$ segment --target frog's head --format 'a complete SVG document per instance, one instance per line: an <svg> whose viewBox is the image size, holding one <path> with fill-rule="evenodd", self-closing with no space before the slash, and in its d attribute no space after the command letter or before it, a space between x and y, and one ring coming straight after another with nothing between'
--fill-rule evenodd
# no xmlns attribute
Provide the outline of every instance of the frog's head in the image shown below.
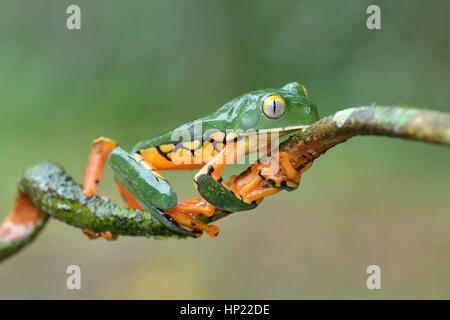
<svg viewBox="0 0 450 320"><path fill-rule="evenodd" d="M297 82L292 82L279 89L264 89L251 92L236 99L227 104L230 109L228 114L229 119L233 119L233 126L244 130L253 129L260 131L278 131L284 133L300 129L318 120L319 118L317 108L312 102L308 100L308 95L305 87Z"/></svg>

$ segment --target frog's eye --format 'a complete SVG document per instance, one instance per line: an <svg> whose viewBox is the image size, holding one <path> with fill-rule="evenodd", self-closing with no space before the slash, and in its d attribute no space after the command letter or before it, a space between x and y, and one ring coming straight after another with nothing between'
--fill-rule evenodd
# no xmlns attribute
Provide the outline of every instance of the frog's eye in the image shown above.
<svg viewBox="0 0 450 320"><path fill-rule="evenodd" d="M272 119L276 119L282 117L286 111L286 105L284 99L280 96L276 95L272 95L264 99L264 100L262 104L262 110L265 116Z"/></svg>

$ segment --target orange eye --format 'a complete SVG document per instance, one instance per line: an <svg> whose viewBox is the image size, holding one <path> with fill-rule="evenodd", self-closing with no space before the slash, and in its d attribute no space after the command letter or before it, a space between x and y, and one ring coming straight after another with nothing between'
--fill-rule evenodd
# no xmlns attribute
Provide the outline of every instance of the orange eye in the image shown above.
<svg viewBox="0 0 450 320"><path fill-rule="evenodd" d="M265 116L272 119L276 119L282 117L286 111L286 105L284 100L281 96L275 95L265 98L262 104L262 110Z"/></svg>

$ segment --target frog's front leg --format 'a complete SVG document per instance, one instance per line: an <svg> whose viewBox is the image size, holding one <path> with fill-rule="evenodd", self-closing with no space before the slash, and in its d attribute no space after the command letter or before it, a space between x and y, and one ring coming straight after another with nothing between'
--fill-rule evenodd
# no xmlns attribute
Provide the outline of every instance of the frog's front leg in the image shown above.
<svg viewBox="0 0 450 320"><path fill-rule="evenodd" d="M86 168L83 183L83 193L87 196L92 196L96 194L105 164L106 163L111 152L117 147L117 143L110 139L104 137L100 137L93 141L92 147L92 151L89 158L88 164Z"/></svg>
<svg viewBox="0 0 450 320"><path fill-rule="evenodd" d="M117 143L110 139L104 137L100 137L93 141L92 150L85 172L83 183L83 193L87 196L94 196L97 192L98 187L105 164L111 152L117 147ZM117 236L114 235L107 231L98 233L88 229L83 229L83 233L87 235L91 239L102 237L109 241L117 239Z"/></svg>
<svg viewBox="0 0 450 320"><path fill-rule="evenodd" d="M215 206L225 210L236 211L248 210L254 208L261 202L264 197L275 194L282 190L293 190L297 188L301 178L301 174L311 166L312 162L302 170L298 171L291 165L289 154L280 151L271 161L278 161L278 167L271 162L261 163L254 164L251 168L251 174L237 186L235 176L231 176L229 184L225 183L220 173L221 169L234 162L246 153L244 138L242 142L229 145L220 153L205 165L195 176L194 183L201 195L209 202ZM282 175L279 171L272 168L281 168Z"/></svg>
<svg viewBox="0 0 450 320"><path fill-rule="evenodd" d="M258 205L259 201L247 201L242 197L237 197L226 182L222 178L220 171L227 166L236 162L240 157L244 156L247 152L245 137L241 137L235 142L228 142L223 150L210 160L194 177L194 185L203 198L216 207L230 211L243 211L253 209Z"/></svg>
<svg viewBox="0 0 450 320"><path fill-rule="evenodd" d="M234 193L239 195L248 202L253 201L258 201L267 196L275 194L282 190L292 191L296 189L300 182L302 172L303 173L311 167L313 163L312 158L310 163L305 167L298 171L291 165L289 153L283 152L278 152L274 157L265 159L266 161L255 163L250 170L251 173L239 181L239 184L236 183L236 177L234 176L230 178L230 185Z"/></svg>

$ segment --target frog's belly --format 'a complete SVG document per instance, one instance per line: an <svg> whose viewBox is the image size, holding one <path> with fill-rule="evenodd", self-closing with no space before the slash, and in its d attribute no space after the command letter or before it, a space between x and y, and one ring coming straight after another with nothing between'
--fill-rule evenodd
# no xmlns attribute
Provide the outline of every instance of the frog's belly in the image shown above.
<svg viewBox="0 0 450 320"><path fill-rule="evenodd" d="M199 140L175 145L173 144L167 144L151 147L138 152L150 161L160 170L185 170L198 169L202 167L218 153L223 150L225 144L206 141L201 143Z"/></svg>

